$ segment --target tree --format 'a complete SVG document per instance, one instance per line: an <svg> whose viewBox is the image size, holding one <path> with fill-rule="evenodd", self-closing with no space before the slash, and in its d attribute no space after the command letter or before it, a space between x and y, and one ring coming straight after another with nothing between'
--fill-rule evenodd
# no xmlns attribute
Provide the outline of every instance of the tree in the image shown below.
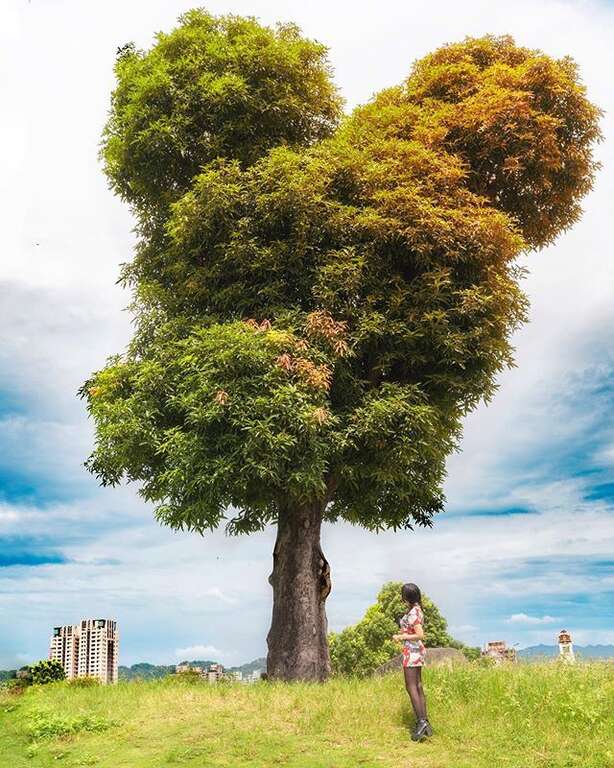
<svg viewBox="0 0 614 768"><path fill-rule="evenodd" d="M392 640L392 635L399 632L399 619L408 610L401 597L402 582L387 582L381 589L374 604L368 608L363 618L356 624L346 628L340 632L329 634L329 643L333 673L338 674L363 676L369 674L390 659L399 654L399 644ZM424 614L425 646L430 647L462 647L461 643L454 641L447 631L447 622L435 604L425 594L421 600Z"/></svg>
<svg viewBox="0 0 614 768"><path fill-rule="evenodd" d="M32 683L41 685L65 679L65 673L61 663L55 660L42 660L29 667Z"/></svg>
<svg viewBox="0 0 614 768"><path fill-rule="evenodd" d="M325 680L330 671L325 600L331 589L330 568L320 546L321 521L345 520L374 531L429 525L445 503L442 491L446 457L458 444L463 416L494 393L496 374L513 363L510 335L526 318L527 301L518 283L524 273L515 260L522 251L548 243L579 217L579 200L590 187L596 167L590 149L599 136L599 110L588 101L573 62L516 46L511 37L471 39L439 50L415 64L406 83L383 92L338 124L340 100L332 84L324 46L301 38L296 27L263 28L252 20L193 11L146 53L124 46L116 63L117 84L101 150L110 184L131 206L137 220L138 244L121 277L134 291L135 334L126 352L112 358L81 389L96 427L96 446L86 465L105 485L134 480L162 523L203 533L224 523L228 534L248 533L277 525L272 571L273 609L267 664L269 678Z"/></svg>

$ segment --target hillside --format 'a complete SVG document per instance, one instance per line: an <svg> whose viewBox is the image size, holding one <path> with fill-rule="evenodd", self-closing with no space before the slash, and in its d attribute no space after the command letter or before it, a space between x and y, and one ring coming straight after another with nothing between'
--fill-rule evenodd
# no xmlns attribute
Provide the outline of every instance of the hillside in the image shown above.
<svg viewBox="0 0 614 768"><path fill-rule="evenodd" d="M171 665L156 665L145 662L140 662L129 667L120 665L118 669L119 680L150 679L159 679L175 673L175 664ZM266 670L266 658L259 658L239 666L227 667L226 671L241 671L244 675L248 675L257 669ZM15 670L0 670L0 683L9 679L15 676ZM181 662L204 667L215 662L211 660L193 660L188 662Z"/></svg>
<svg viewBox="0 0 614 768"><path fill-rule="evenodd" d="M165 677L175 672L175 665L155 665L143 662L132 665L129 667L120 665L118 669L119 678L125 680L133 680L137 678L146 679L156 679ZM244 675L248 675L256 669L266 669L266 658L260 658L239 666L225 668L228 671L241 671ZM206 667L210 664L217 663L212 660L195 660L189 661L185 660L180 663L188 663L194 666Z"/></svg>
<svg viewBox="0 0 614 768"><path fill-rule="evenodd" d="M104 688L76 688L64 683L29 689L21 698L0 693L0 751L2 766L38 768L92 766L99 768L157 768L176 765L188 768L357 768L605 768L614 764L614 664L593 663L564 669L554 663L490 668L476 664L425 670L425 684L435 736L428 743L414 744L409 740L410 710L399 673L366 680L336 679L324 685L267 683L214 685L177 678L122 683Z"/></svg>

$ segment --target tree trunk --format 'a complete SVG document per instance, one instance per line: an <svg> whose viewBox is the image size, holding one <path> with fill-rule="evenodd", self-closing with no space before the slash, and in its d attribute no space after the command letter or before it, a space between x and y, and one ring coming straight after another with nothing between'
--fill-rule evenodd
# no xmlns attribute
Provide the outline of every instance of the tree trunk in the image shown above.
<svg viewBox="0 0 614 768"><path fill-rule="evenodd" d="M324 503L319 501L303 506L282 506L279 513L277 535L273 556L273 571L268 579L273 589L273 610L271 627L268 636L267 675L269 679L323 681L330 675L330 658L327 640L327 621L324 603L331 589L330 568L320 546L320 532Z"/></svg>

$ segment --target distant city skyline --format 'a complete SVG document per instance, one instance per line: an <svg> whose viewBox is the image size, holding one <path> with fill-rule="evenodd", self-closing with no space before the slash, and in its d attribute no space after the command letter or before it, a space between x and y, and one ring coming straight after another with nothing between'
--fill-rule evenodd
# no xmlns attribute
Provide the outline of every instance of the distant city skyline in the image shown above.
<svg viewBox="0 0 614 768"><path fill-rule="evenodd" d="M0 71L11 118L0 125L5 157L0 192L5 221L0 240L0 628L0 669L12 669L46 657L49 627L69 624L79 616L114 616L122 630L122 663L176 663L187 658L214 658L229 667L265 655L272 600L270 584L274 529L232 540L218 530L203 537L162 528L133 488L101 488L82 466L92 446L92 427L76 394L83 381L130 338L129 294L116 284L121 264L132 257L134 223L125 205L109 191L96 156L109 102L116 49L132 39L138 48L150 47L155 31L172 29L179 14L199 3L176 0L112 0L95 6L74 0L47 3L10 0L0 6ZM606 112L601 125L606 138L595 153L603 165L580 222L553 246L522 260L530 271L523 286L531 299L531 322L515 335L517 367L501 376L496 397L467 418L461 451L448 461L447 508L430 529L373 534L347 524L322 526L322 548L331 566L332 592L327 602L329 629L336 631L359 620L386 580L415 581L439 606L454 637L476 646L498 637L521 647L552 643L561 626L572 632L576 646L614 643L614 270L609 232L614 185L614 95L608 74L614 70L614 50L602 30L614 28L614 3L591 0L520 0L512 5L487 1L367 4L268 0L212 0L207 10L255 15L266 24L292 19L309 35L329 45L336 80L351 109L383 88L403 81L413 60L446 42L489 33L513 35L519 44L576 59L590 98Z"/></svg>

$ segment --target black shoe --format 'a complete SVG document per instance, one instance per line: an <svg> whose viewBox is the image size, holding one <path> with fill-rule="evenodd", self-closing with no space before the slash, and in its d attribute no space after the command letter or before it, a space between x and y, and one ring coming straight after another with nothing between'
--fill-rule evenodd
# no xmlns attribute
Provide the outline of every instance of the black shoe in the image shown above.
<svg viewBox="0 0 614 768"><path fill-rule="evenodd" d="M412 733L411 737L413 741L420 741L427 736L432 735L432 728L427 720L418 720L415 730Z"/></svg>

